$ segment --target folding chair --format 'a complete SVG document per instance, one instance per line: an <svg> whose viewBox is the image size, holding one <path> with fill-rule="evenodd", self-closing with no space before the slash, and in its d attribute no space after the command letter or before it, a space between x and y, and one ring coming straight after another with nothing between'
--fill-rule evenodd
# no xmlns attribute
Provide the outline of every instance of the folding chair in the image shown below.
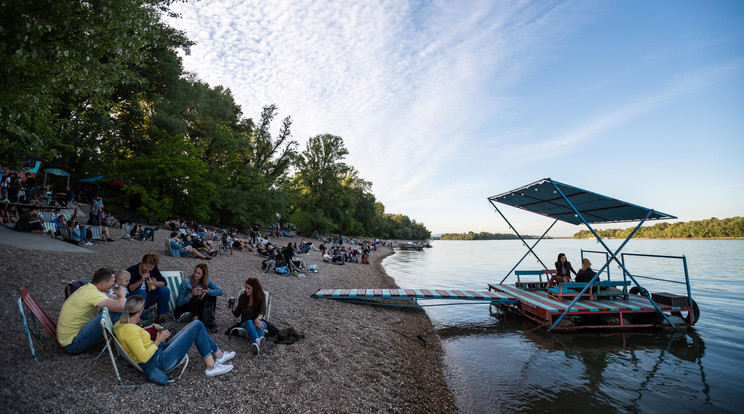
<svg viewBox="0 0 744 414"><path fill-rule="evenodd" d="M271 296L269 291L263 290L266 298L267 306L266 315L264 315L264 320L269 321L270 317L271 309ZM240 336L247 337L247 332L245 328L239 327L235 327L230 330L229 334L232 335L234 333ZM242 288L238 293L236 297L238 297L244 292ZM265 334L269 329L264 329Z"/></svg>
<svg viewBox="0 0 744 414"><path fill-rule="evenodd" d="M118 355L132 365L136 369L141 372L144 373L141 367L135 362L118 341L113 332L113 325L107 308L104 308L101 320L101 325L103 333L103 337L106 345L105 349L108 349L111 360L116 374L121 386L124 387L132 387L136 385L124 385L115 359L111 344L113 342L117 350ZM189 358L186 353L183 358L171 371L183 364L183 367L179 375L176 379L169 379L169 383L181 378L189 362Z"/></svg>
<svg viewBox="0 0 744 414"><path fill-rule="evenodd" d="M161 273L166 280L170 291L170 296L169 300L171 312L174 312L176 307L176 302L179 294L179 290L180 286L183 281L183 271L161 271ZM192 316L191 312L186 312L182 314L178 321L181 322L187 322L191 320Z"/></svg>
<svg viewBox="0 0 744 414"><path fill-rule="evenodd" d="M28 289L24 288L21 293L21 295L18 299L18 304L24 326L29 342L31 352L35 360L39 363L33 344L31 334L33 329L34 336L36 336L37 340L41 340L39 328L35 325L37 320L63 352L67 352L57 339L56 329L56 325L47 314L43 311L35 300L31 296ZM24 310L24 305L30 311L34 318L31 319L33 327L30 329Z"/></svg>
<svg viewBox="0 0 744 414"><path fill-rule="evenodd" d="M131 232L133 228L133 224L125 224L121 226L122 233L120 237L120 238L125 239L131 239Z"/></svg>
<svg viewBox="0 0 744 414"><path fill-rule="evenodd" d="M31 352L35 360L39 363L33 344L31 333L40 341L41 335L35 321L39 322L62 351L69 354L69 352L59 343L56 332L56 324L46 313L31 296L28 289L24 287L17 301L26 333L29 341ZM31 318L32 327L29 326L24 309L24 305L35 318ZM103 350L97 355L94 359L98 358L103 354Z"/></svg>
<svg viewBox="0 0 744 414"><path fill-rule="evenodd" d="M92 236L91 239L100 240L105 240L102 235L101 226L88 226L88 227L91 231Z"/></svg>
<svg viewBox="0 0 744 414"><path fill-rule="evenodd" d="M170 239L166 237L164 241L164 243L167 257L168 256L173 256L173 254L171 248L171 239Z"/></svg>

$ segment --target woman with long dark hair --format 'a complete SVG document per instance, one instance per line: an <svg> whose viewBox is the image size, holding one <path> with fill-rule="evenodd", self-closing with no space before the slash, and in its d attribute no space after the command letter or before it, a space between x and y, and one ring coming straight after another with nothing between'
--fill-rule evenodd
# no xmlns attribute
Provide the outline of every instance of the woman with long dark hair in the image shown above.
<svg viewBox="0 0 744 414"><path fill-rule="evenodd" d="M231 310L235 316L241 318L241 327L246 329L248 335L252 342L251 347L251 351L254 355L258 355L265 347L266 341L264 335L264 331L267 325L263 321L267 309L266 298L260 282L257 278L250 278L245 281L245 287L238 300L237 307Z"/></svg>
<svg viewBox="0 0 744 414"><path fill-rule="evenodd" d="M571 265L567 260L565 253L559 253L555 266L556 270L556 274L552 276L548 283L547 287L552 287L553 283L556 282L560 283L565 282L571 282L571 271L575 276L576 272Z"/></svg>
<svg viewBox="0 0 744 414"><path fill-rule="evenodd" d="M216 323L214 319L214 309L216 302L216 297L223 294L222 289L209 279L209 270L207 264L201 263L196 265L192 275L184 280L179 287L179 293L176 303L176 308L174 311L174 318L179 319L185 312L191 312L193 320L201 320L210 331L216 331Z"/></svg>

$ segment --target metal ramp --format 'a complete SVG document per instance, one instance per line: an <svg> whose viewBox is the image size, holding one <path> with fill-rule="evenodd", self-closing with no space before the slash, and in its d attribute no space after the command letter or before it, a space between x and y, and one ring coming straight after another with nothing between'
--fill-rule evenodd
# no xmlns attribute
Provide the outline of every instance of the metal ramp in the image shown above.
<svg viewBox="0 0 744 414"><path fill-rule="evenodd" d="M471 303L480 303L501 304L518 303L517 299L502 292L443 289L374 289L359 288L355 289L320 289L312 295L313 298L350 300L369 299L414 300L414 306L420 307L427 306L440 306L457 304L457 302L421 305L418 300L441 300L464 301ZM395 306L412 306L400 304L388 304Z"/></svg>

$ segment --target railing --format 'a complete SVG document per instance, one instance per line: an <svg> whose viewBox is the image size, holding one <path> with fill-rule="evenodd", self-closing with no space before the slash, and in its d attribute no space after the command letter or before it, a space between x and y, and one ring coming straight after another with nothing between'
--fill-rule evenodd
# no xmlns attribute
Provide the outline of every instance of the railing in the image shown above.
<svg viewBox="0 0 744 414"><path fill-rule="evenodd" d="M686 256L654 255L650 254L627 253L621 253L621 260L623 267L627 269L625 257L646 257L653 258L674 259L678 259L682 261L685 278L684 282L643 275L633 274L634 277L644 279L660 281L670 283L681 284L686 285L687 296L690 301L691 299L691 292L688 269L686 258Z"/></svg>

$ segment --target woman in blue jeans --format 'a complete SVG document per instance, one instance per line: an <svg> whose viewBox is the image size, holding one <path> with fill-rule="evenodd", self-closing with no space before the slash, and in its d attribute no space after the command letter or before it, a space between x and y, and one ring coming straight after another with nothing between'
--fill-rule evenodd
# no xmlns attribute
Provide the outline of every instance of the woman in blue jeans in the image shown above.
<svg viewBox="0 0 744 414"><path fill-rule="evenodd" d="M135 295L128 298L125 305L124 314L114 326L114 333L125 350L147 375L151 381L164 386L168 382L167 372L176 367L194 343L207 366L205 373L209 377L223 374L231 371L234 366L226 363L235 356L235 352L224 352L219 349L207 333L201 321L191 322L169 341L170 331L156 324L152 325L157 331L154 342L149 332L138 325L145 300L140 295Z"/></svg>
<svg viewBox="0 0 744 414"><path fill-rule="evenodd" d="M235 317L241 316L241 327L246 329L248 335L252 342L251 349L253 355L258 355L265 347L266 343L264 335L266 325L263 321L267 309L266 298L260 282L257 278L250 278L245 281L245 289L238 299L237 308L234 307L231 309Z"/></svg>

